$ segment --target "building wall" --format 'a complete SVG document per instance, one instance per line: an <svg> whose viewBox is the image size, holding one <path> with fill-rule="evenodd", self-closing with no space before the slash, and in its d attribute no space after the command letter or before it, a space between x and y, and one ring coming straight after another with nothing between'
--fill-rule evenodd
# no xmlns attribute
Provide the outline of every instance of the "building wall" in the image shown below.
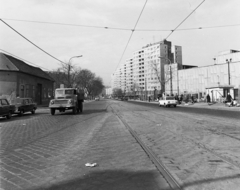
<svg viewBox="0 0 240 190"><path fill-rule="evenodd" d="M220 85L229 85L228 68L228 64L220 64L218 65L214 65L203 67L189 69L183 70L179 70L178 74L179 84L180 93L192 93L205 92L208 87ZM236 63L230 63L230 85L234 85L234 88L237 89L240 84L240 62Z"/></svg>
<svg viewBox="0 0 240 190"><path fill-rule="evenodd" d="M16 97L17 81L17 77L15 72L1 72L0 77L0 96L2 96L6 98L10 101L13 97Z"/></svg>
<svg viewBox="0 0 240 190"><path fill-rule="evenodd" d="M165 81L165 74L164 65L168 65L173 62L174 59L177 59L179 65L182 65L182 52L181 46L176 46L175 50L179 56L174 57L174 53L171 52L172 49L171 42L166 41L162 41L151 44L148 44L140 49L134 52L132 58L126 60L126 62L120 65L112 76L112 88L120 88L128 94L140 95L144 95L146 99L146 97L150 95L158 94L165 90L164 82L161 84L158 79L158 74L160 74L161 81ZM154 64L156 68L157 66L157 71L153 69Z"/></svg>
<svg viewBox="0 0 240 190"><path fill-rule="evenodd" d="M5 96L9 101L13 101L17 96L22 97L31 97L36 102L40 105L48 105L49 101L52 98L53 94L53 82L43 78L37 77L23 73L17 72L13 72L1 71L0 80L0 95Z"/></svg>

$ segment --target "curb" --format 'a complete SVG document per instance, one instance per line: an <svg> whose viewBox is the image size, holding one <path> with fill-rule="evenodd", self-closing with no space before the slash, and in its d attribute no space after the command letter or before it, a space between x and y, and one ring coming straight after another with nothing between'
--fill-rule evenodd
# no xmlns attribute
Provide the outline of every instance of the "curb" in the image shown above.
<svg viewBox="0 0 240 190"><path fill-rule="evenodd" d="M188 107L194 108L198 108L202 109L200 108L206 109L219 110L234 111L240 111L240 107L228 107L224 105L223 106L219 105L221 106L217 106L213 104L214 105L208 105L206 102L206 105L196 105L199 103L194 103L196 104L186 105L180 105L182 104L178 105L180 104L176 105L179 107L185 107L190 108ZM136 102L140 102L152 104L158 104L158 102L150 102L146 101L132 100L128 100L134 102L134 101Z"/></svg>

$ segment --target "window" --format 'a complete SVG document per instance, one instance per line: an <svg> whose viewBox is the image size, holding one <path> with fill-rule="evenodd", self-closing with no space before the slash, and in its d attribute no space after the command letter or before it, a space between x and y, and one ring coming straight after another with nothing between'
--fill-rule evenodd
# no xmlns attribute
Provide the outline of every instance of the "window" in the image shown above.
<svg viewBox="0 0 240 190"><path fill-rule="evenodd" d="M21 85L20 88L20 97L24 97L24 85Z"/></svg>
<svg viewBox="0 0 240 190"><path fill-rule="evenodd" d="M7 101L4 99L3 98L2 103L3 107L4 105L8 105Z"/></svg>
<svg viewBox="0 0 240 190"><path fill-rule="evenodd" d="M26 97L29 97L29 85L26 85Z"/></svg>
<svg viewBox="0 0 240 190"><path fill-rule="evenodd" d="M35 86L33 86L32 89L32 96L34 100L35 98L35 92L36 94L35 90Z"/></svg>

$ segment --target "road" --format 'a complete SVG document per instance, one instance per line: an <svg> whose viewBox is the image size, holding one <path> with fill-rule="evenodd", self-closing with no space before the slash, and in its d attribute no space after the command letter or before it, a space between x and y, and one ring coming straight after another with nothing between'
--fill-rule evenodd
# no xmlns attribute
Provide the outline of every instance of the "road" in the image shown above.
<svg viewBox="0 0 240 190"><path fill-rule="evenodd" d="M6 190L19 189L29 190L52 189L131 189L162 189L166 190L175 189L199 190L208 189L220 189L235 190L240 189L240 122L239 112L180 107L174 108L165 108L152 104L111 100L102 100L84 103L84 113L74 115L70 112L58 113L53 117L47 108L41 108L37 110L35 115L27 114L21 117L15 116L10 120L0 119L1 144L0 148L1 160L1 182L0 189ZM96 167L86 167L85 163L97 163ZM162 173L158 166L158 162L163 168L168 174ZM175 187L167 175L175 181Z"/></svg>

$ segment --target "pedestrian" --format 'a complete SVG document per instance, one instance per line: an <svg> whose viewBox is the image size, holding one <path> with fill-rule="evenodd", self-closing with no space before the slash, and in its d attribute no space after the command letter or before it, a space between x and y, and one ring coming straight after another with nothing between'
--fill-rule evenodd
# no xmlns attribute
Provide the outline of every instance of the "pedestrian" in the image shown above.
<svg viewBox="0 0 240 190"><path fill-rule="evenodd" d="M149 103L151 101L151 97L149 95Z"/></svg>
<svg viewBox="0 0 240 190"><path fill-rule="evenodd" d="M229 92L226 98L226 103L230 103L229 106L233 106L233 100Z"/></svg>
<svg viewBox="0 0 240 190"><path fill-rule="evenodd" d="M192 104L194 104L194 98L192 94L191 97Z"/></svg>
<svg viewBox="0 0 240 190"><path fill-rule="evenodd" d="M177 102L178 105L179 103L179 98L178 94L175 95L175 99Z"/></svg>
<svg viewBox="0 0 240 190"><path fill-rule="evenodd" d="M181 94L180 99L180 105L182 103L183 99L183 94Z"/></svg>
<svg viewBox="0 0 240 190"><path fill-rule="evenodd" d="M78 107L78 111L81 112L83 111L83 107L84 97L84 91L80 89L78 89L77 95Z"/></svg>
<svg viewBox="0 0 240 190"><path fill-rule="evenodd" d="M210 96L211 95L207 94L206 99L207 99L207 103L210 104L211 100Z"/></svg>

